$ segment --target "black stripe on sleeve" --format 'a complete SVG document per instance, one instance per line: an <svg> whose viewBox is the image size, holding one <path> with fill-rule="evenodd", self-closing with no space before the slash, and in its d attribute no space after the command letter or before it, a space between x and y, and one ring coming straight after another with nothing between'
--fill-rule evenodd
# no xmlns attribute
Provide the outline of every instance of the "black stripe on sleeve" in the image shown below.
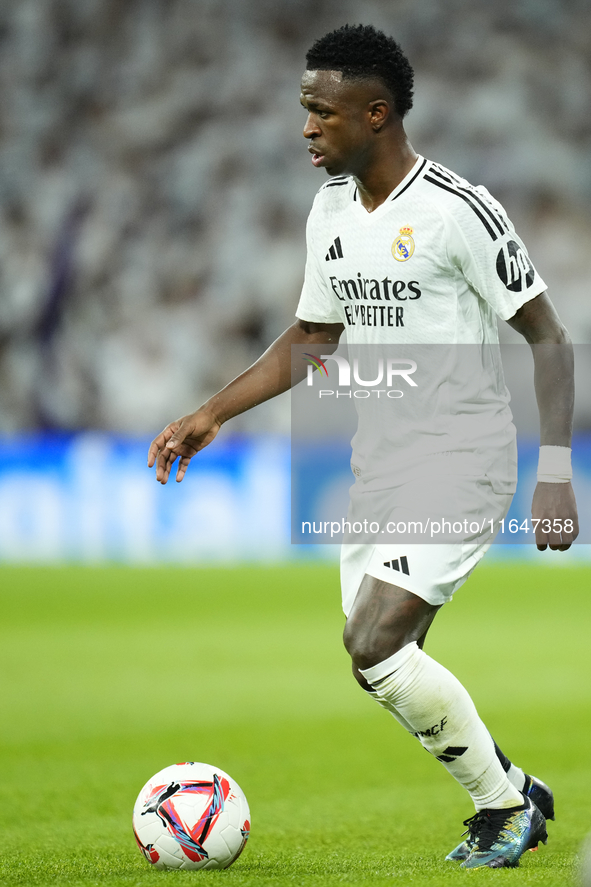
<svg viewBox="0 0 591 887"><path fill-rule="evenodd" d="M429 182L444 190L449 192L462 199L474 212L479 218L494 242L497 238L497 235L489 223L487 219L474 204L467 195L456 189L458 188L449 186L438 180L426 174L423 179Z"/></svg>
<svg viewBox="0 0 591 887"><path fill-rule="evenodd" d="M501 216L488 204L480 197L474 188L462 186L459 181L453 178L442 171L432 166L430 170L433 174L441 178L453 187L467 195L477 202L488 215L498 229L501 236L509 230Z"/></svg>

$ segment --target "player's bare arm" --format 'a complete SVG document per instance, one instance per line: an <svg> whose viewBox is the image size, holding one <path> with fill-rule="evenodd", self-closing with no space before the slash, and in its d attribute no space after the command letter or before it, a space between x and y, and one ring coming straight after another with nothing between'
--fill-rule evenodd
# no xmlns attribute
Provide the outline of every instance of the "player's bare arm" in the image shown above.
<svg viewBox="0 0 591 887"><path fill-rule="evenodd" d="M540 417L540 446L571 447L574 396L574 369L572 344L567 331L562 324L547 294L543 293L524 304L508 322L517 331L522 334L532 349L534 360L534 382ZM538 483L534 495L532 505L532 517L540 520L536 530L536 542L539 550L545 550L548 545L553 550L567 550L578 536L578 520L575 496L570 482L564 483ZM543 522L555 519L562 528L566 520L573 520L573 533L558 532L549 534L542 531Z"/></svg>
<svg viewBox="0 0 591 887"><path fill-rule="evenodd" d="M314 323L299 319L284 332L254 364L194 412L172 422L154 439L149 448L148 467L156 466L156 479L164 485L168 481L174 462L179 459L176 481L182 481L192 457L213 441L222 425L228 420L286 391L303 378L308 367L301 361L292 361L292 345L303 345L314 355L336 349L343 328L342 324Z"/></svg>

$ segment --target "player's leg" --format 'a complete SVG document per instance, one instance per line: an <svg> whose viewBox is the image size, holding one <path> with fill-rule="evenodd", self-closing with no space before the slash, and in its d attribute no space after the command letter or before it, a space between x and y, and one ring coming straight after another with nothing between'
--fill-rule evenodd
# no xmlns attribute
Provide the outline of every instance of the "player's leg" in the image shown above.
<svg viewBox="0 0 591 887"><path fill-rule="evenodd" d="M424 600L412 592L366 574L362 581L346 624L344 640L354 664L378 699L448 770L469 792L478 811L487 808L511 808L523 804L522 795L510 782L495 753L493 740L480 719L466 690L450 672L426 654L417 644L429 628L439 607Z"/></svg>
<svg viewBox="0 0 591 887"><path fill-rule="evenodd" d="M344 641L352 656L355 674L361 685L431 752L470 793L477 808L476 815L466 822L470 837L455 850L463 853L448 858L463 859L466 867L516 865L523 852L546 838L545 820L535 805L511 784L497 754L497 747L482 723L467 692L454 676L422 651L425 636L439 607L467 577L483 552L475 552L472 561L463 554L461 564L445 563L446 553L440 546L438 556L421 557L418 545L413 552L413 564L426 563L448 579L435 584L419 569L413 569L414 585L428 589L424 597L386 581L383 577L392 573L379 567L385 556L381 546L376 546L373 555L354 553L343 558L343 605L348 616ZM350 589L359 581L354 568L347 581L347 561L358 571L361 563L370 573L364 577L355 596ZM382 565L389 568L394 561L388 560ZM405 582L411 583L408 573Z"/></svg>
<svg viewBox="0 0 591 887"><path fill-rule="evenodd" d="M534 776L530 776L514 766L495 742L494 746L496 755L511 782L523 795L527 795L538 808L546 819L554 819L554 798L551 789L544 783ZM353 662L353 673L356 680L363 689L395 717L394 718L410 733L414 732L411 726L392 705L385 700L380 698ZM446 860L461 862L467 860L473 848L473 842L469 837L460 841L458 845L446 856ZM417 642L417 646L423 648L426 632ZM522 779L518 778L521 773Z"/></svg>
<svg viewBox="0 0 591 887"><path fill-rule="evenodd" d="M527 794L541 811L546 819L555 820L554 805L554 797L550 788L540 780L527 774L513 763L493 738L495 753L509 780L522 794ZM378 695L368 683L352 661L352 668L355 679L364 690L380 703ZM468 855L466 842L463 842L448 855L447 859L465 859ZM418 647L422 650L428 633L428 627L416 641ZM408 731L412 732L407 724L403 722L397 712L388 709Z"/></svg>
<svg viewBox="0 0 591 887"><path fill-rule="evenodd" d="M528 775L520 768L514 765L493 739L495 753L509 780L521 793L531 798L546 819L555 820L553 793L549 787L535 776ZM352 661L352 668L355 679L364 690L392 714L408 732L413 732L409 724L402 719L398 712L382 700ZM470 850L467 841L463 841L447 855L446 859L462 861L468 857ZM427 632L426 630L416 642L418 647L423 650Z"/></svg>

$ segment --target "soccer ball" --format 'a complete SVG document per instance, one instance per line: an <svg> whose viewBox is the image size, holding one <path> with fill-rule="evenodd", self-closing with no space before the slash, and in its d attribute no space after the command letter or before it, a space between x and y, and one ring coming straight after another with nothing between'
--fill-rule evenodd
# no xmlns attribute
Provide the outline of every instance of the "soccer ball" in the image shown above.
<svg viewBox="0 0 591 887"><path fill-rule="evenodd" d="M133 829L138 846L147 860L158 869L224 869L234 862L243 850L250 833L250 814L246 797L235 781L221 769L203 763L187 762L169 766L155 774L141 790L135 804L133 814Z"/></svg>

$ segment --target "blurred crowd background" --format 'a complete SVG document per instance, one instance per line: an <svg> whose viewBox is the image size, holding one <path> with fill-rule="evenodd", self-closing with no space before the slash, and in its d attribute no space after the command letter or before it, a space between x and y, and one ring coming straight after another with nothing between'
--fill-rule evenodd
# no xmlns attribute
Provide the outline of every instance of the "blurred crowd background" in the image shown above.
<svg viewBox="0 0 591 887"><path fill-rule="evenodd" d="M104 429L145 436L194 407L253 360L292 320L303 277L306 215L326 173L312 169L301 133L305 115L299 104L299 82L307 49L316 37L344 23L372 23L398 38L416 70L416 99L406 127L417 151L488 187L506 205L576 342L591 343L591 4L584 0L363 0L6 0L0 4L0 305L0 431ZM235 429L287 430L289 403L283 398L235 421Z"/></svg>

